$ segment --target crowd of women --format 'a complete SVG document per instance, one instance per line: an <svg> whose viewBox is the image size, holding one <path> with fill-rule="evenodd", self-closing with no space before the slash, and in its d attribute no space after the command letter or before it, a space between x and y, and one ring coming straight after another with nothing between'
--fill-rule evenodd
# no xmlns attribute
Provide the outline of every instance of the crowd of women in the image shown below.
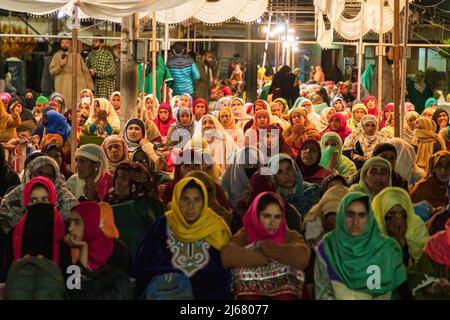
<svg viewBox="0 0 450 320"><path fill-rule="evenodd" d="M70 112L65 109L64 97L56 93L49 97L40 96L30 105L5 93L0 95L0 274L4 298L34 298L38 292L48 298L89 299L256 299L264 300L329 299L448 299L450 295L450 211L448 194L450 175L450 134L449 115L431 97L421 115L410 102L404 105L401 137L394 137L393 103L381 108L373 95L357 101L347 86L324 82L300 85L297 99L291 104L283 98L268 98L249 102L233 97L222 97L211 110L204 98L193 99L188 93L172 97L169 103L160 103L152 94L140 98L137 117L128 120L122 130L120 124L120 92L114 92L110 100L94 97L89 89L82 90L79 97L76 141L71 139ZM67 287L74 267L81 272L78 288ZM75 172L70 171L70 151L72 143L76 143Z"/></svg>

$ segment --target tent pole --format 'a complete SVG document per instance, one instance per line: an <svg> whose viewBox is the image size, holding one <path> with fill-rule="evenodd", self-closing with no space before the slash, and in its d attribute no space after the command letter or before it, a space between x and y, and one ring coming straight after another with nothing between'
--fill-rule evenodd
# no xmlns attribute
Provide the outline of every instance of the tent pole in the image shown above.
<svg viewBox="0 0 450 320"><path fill-rule="evenodd" d="M152 92L154 99L152 100L155 100L157 96L156 91L157 90L156 85L156 68L157 60L156 53L157 55L156 40L156 14L155 10L152 14ZM152 119L154 115L155 116L158 111L154 108L152 116Z"/></svg>
<svg viewBox="0 0 450 320"><path fill-rule="evenodd" d="M403 128L404 115L405 111L404 105L405 101L406 86L407 76L407 60L408 56L407 52L408 48L407 49L408 37L408 29L409 7L409 2L406 0L404 10L404 19L403 42L404 40L402 51L403 55L402 64L402 76L401 87L400 120L400 127ZM404 137L403 136L403 130L400 130L400 138Z"/></svg>
<svg viewBox="0 0 450 320"><path fill-rule="evenodd" d="M72 87L71 98L72 102L71 109L71 113L72 117L71 122L71 171L75 173L75 155L77 147L77 130L78 126L77 121L77 112L78 90L77 86L78 64L78 5L75 3L72 10L72 71Z"/></svg>
<svg viewBox="0 0 450 320"><path fill-rule="evenodd" d="M168 55L168 50L170 49L169 36L169 23L167 22L168 20L168 13L166 9L165 24L165 28L164 47L164 62L167 63ZM164 94L164 102L167 102L167 89L168 91L167 85L165 82L163 88Z"/></svg>
<svg viewBox="0 0 450 320"><path fill-rule="evenodd" d="M363 42L362 44L363 36L364 16L364 0L361 3L361 17L362 15L361 21L361 25L359 42L358 51L358 79L357 96L357 100L360 101L361 99L361 83L362 65L363 47Z"/></svg>
<svg viewBox="0 0 450 320"><path fill-rule="evenodd" d="M378 108L378 112L380 115L381 111L382 91L382 74L383 52L383 20L384 0L380 0L380 27L378 53L378 77L377 81L378 87L377 85Z"/></svg>
<svg viewBox="0 0 450 320"><path fill-rule="evenodd" d="M263 62L261 68L265 69L266 61L267 57L267 53L269 41L271 25L272 13L270 10L269 15L269 17L267 29L266 40L264 50L263 58ZM261 76L261 82L264 78L264 73L262 73Z"/></svg>
<svg viewBox="0 0 450 320"><path fill-rule="evenodd" d="M393 31L394 53L394 83L393 87L394 93L393 98L394 96L394 136L399 138L400 134L400 85L400 54L399 50L400 40L400 5L399 0L394 0L394 27Z"/></svg>

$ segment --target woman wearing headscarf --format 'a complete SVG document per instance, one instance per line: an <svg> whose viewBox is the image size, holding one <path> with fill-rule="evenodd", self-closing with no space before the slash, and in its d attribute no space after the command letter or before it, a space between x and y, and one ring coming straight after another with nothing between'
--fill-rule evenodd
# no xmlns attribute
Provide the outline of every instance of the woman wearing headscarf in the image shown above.
<svg viewBox="0 0 450 320"><path fill-rule="evenodd" d="M67 266L76 264L81 270L81 290L71 290L71 300L94 300L111 299L128 300L133 298L133 292L129 280L129 274L131 270L132 259L129 250L122 241L118 240L119 232L116 227L111 206L106 203L99 203L91 201L86 201L74 207L68 220L68 231L64 238L65 244L71 254L71 259L66 262Z"/></svg>
<svg viewBox="0 0 450 320"><path fill-rule="evenodd" d="M321 134L325 132L325 131L329 126L329 122L331 118L335 113L335 112L334 108L328 107L327 107L323 109L320 114L319 122L316 126L316 128Z"/></svg>
<svg viewBox="0 0 450 320"><path fill-rule="evenodd" d="M392 186L392 178L391 174L392 170L390 163L385 159L377 156L371 158L365 162L360 172L360 179L358 183L350 186L350 190L353 192L361 192L367 195L372 199L376 195L384 189Z"/></svg>
<svg viewBox="0 0 450 320"><path fill-rule="evenodd" d="M351 129L353 131L355 131L363 117L368 114L367 108L364 104L358 103L352 107L351 118L347 120L347 127Z"/></svg>
<svg viewBox="0 0 450 320"><path fill-rule="evenodd" d="M277 124L269 124L266 129L266 134L260 135L260 139L261 139L259 147L267 157L271 157L279 153L283 153L288 155L293 158L296 156L297 152L296 150L294 151L288 143L283 135L283 129Z"/></svg>
<svg viewBox="0 0 450 320"><path fill-rule="evenodd" d="M216 102L214 106L214 110L212 114L216 117L218 113L222 108L227 107L231 107L231 102L232 100L236 100L234 105L238 105L243 104L243 100L239 98L226 97L222 97Z"/></svg>
<svg viewBox="0 0 450 320"><path fill-rule="evenodd" d="M283 98L290 102L290 104L298 97L299 91L298 86L295 86L295 76L292 72L292 69L288 66L284 64L274 76L269 91L272 95L273 99L279 98Z"/></svg>
<svg viewBox="0 0 450 320"><path fill-rule="evenodd" d="M316 129L317 129L318 124L320 123L320 119L319 115L314 112L314 110L312 102L308 99L306 99L301 97L296 100L296 101L290 111L300 108L305 108L307 112L307 116Z"/></svg>
<svg viewBox="0 0 450 320"><path fill-rule="evenodd" d="M104 200L109 190L112 186L112 177L108 170L108 162L107 157L102 148L93 144L88 144L80 147L75 154L77 174L75 174L67 180L66 187L74 194L76 198L84 201L89 200L102 202Z"/></svg>
<svg viewBox="0 0 450 320"><path fill-rule="evenodd" d="M148 94L144 96L143 105L143 110L141 110L141 113L145 114L145 117L149 119L152 119L155 115L159 108L159 102L157 98L152 95L154 94ZM141 117L141 119L144 119L144 117Z"/></svg>
<svg viewBox="0 0 450 320"><path fill-rule="evenodd" d="M342 186L347 187L349 186L346 179L342 176L338 174L332 174L324 179L322 182L321 187L321 194L323 195L327 191L333 187L336 186Z"/></svg>
<svg viewBox="0 0 450 320"><path fill-rule="evenodd" d="M303 280L298 271L302 272L308 265L310 257L310 249L301 235L288 229L285 216L285 203L278 194L270 192L263 192L255 198L244 217L244 227L223 248L221 252L222 263L225 268L230 268L233 276L232 290L235 299L244 300L272 299L277 300L295 300L303 298Z"/></svg>
<svg viewBox="0 0 450 320"><path fill-rule="evenodd" d="M128 160L128 146L125 140L121 136L117 135L111 135L104 140L102 144L102 148L104 152L107 157L108 163L108 169L111 175L113 175L118 165Z"/></svg>
<svg viewBox="0 0 450 320"><path fill-rule="evenodd" d="M278 98L273 101L270 105L271 113L272 115L277 117L281 120L284 125L284 128L288 126L289 115L288 110L289 112L289 107L287 102L286 100L282 98Z"/></svg>
<svg viewBox="0 0 450 320"><path fill-rule="evenodd" d="M8 106L8 112L11 113L11 108L12 108L16 109L14 110L19 113L21 119L21 123L19 127L17 127L17 131L18 133L25 132L29 132L33 131L36 126L37 123L35 118L32 112L31 113L31 109L25 108L20 97L14 97L9 101Z"/></svg>
<svg viewBox="0 0 450 320"><path fill-rule="evenodd" d="M113 177L112 188L107 197L107 202L111 204L114 214L115 223L119 231L121 240L126 244L133 256L136 254L138 248L143 235L148 226L152 225L156 219L164 214L164 205L158 200L157 186L157 182L141 164L124 162L118 165Z"/></svg>
<svg viewBox="0 0 450 320"><path fill-rule="evenodd" d="M80 102L89 106L93 103L94 99L94 96L92 91L91 90L86 88L86 89L81 90L80 95Z"/></svg>
<svg viewBox="0 0 450 320"><path fill-rule="evenodd" d="M433 108L427 108L421 113L421 117L424 118L432 119L433 116L435 112L435 109Z"/></svg>
<svg viewBox="0 0 450 320"><path fill-rule="evenodd" d="M17 106L12 107L10 115L6 109L4 104L0 100L0 142L5 143L17 137L17 129L21 124L21 119L20 115L17 110Z"/></svg>
<svg viewBox="0 0 450 320"><path fill-rule="evenodd" d="M233 160L227 167L222 177L221 185L225 192L227 193L231 207L235 208L238 203L246 197L244 191L251 177L259 168L265 164L265 160L264 156L260 150L254 146L247 146L237 151L233 156Z"/></svg>
<svg viewBox="0 0 450 320"><path fill-rule="evenodd" d="M170 127L167 136L167 144L183 148L188 141L192 138L195 129L194 120L191 108L181 107L177 110L175 117L176 117L176 121Z"/></svg>
<svg viewBox="0 0 450 320"><path fill-rule="evenodd" d="M364 100L364 104L367 108L368 113L369 115L373 115L378 118L378 114L379 114L378 110L377 99L373 96L366 96Z"/></svg>
<svg viewBox="0 0 450 320"><path fill-rule="evenodd" d="M316 184L304 182L301 172L294 160L286 154L278 154L269 159L268 168L273 175L277 186L277 191L285 200L296 208L303 218L311 208L311 207L319 201L320 197L320 187Z"/></svg>
<svg viewBox="0 0 450 320"><path fill-rule="evenodd" d="M415 75L415 77L413 80L409 80L407 84L407 90L408 94L407 98L416 106L419 113L423 111L425 103L428 97L432 96L433 92L429 84L425 80L425 74L422 70L418 70Z"/></svg>
<svg viewBox="0 0 450 320"><path fill-rule="evenodd" d="M403 261L406 267L415 263L422 256L423 249L429 238L427 229L422 219L415 213L411 199L408 193L403 189L396 187L388 187L379 193L373 198L372 207L375 218L382 233L395 239L402 249L403 255Z"/></svg>
<svg viewBox="0 0 450 320"><path fill-rule="evenodd" d="M332 114L329 120L329 125L327 129L325 130L323 134L329 132L333 132L337 133L340 137L342 141L346 141L344 140L352 133L351 129L347 127L347 123L345 118L343 114L339 112L335 112L337 113Z"/></svg>
<svg viewBox="0 0 450 320"><path fill-rule="evenodd" d="M254 145L258 147L261 141L261 135L267 128L271 123L270 113L266 110L258 110L255 114L253 121L252 127L245 131L245 144L246 146L250 145Z"/></svg>
<svg viewBox="0 0 450 320"><path fill-rule="evenodd" d="M425 103L425 109L430 108L434 109L435 111L438 107L438 104L436 99L432 97L431 97L427 99Z"/></svg>
<svg viewBox="0 0 450 320"><path fill-rule="evenodd" d="M388 123L387 122L388 119L391 114L393 114L394 110L394 105L393 103L389 103L383 108L382 119L380 123L380 129L384 128Z"/></svg>
<svg viewBox="0 0 450 320"><path fill-rule="evenodd" d="M419 167L425 170L427 169L431 156L435 153L441 150L446 150L445 144L439 135L435 133L436 129L436 124L432 120L425 118L420 118L416 120L414 136L412 143L416 150L417 157L416 162Z"/></svg>
<svg viewBox="0 0 450 320"><path fill-rule="evenodd" d="M245 140L243 131L236 121L233 113L230 108L226 107L220 110L217 117L221 124L224 128L228 134L239 148L243 147L245 143Z"/></svg>
<svg viewBox="0 0 450 320"><path fill-rule="evenodd" d="M162 156L158 155L155 151L152 143L147 138L147 132L143 120L136 118L132 118L126 122L124 128L124 132L123 137L126 143L127 143L129 156L138 148L142 148L151 158L155 164L158 171L166 168L167 164Z"/></svg>
<svg viewBox="0 0 450 320"><path fill-rule="evenodd" d="M23 182L5 195L2 200L0 208L0 219L2 229L6 232L17 225L24 211L24 206L22 201L25 184L33 178L43 176L52 181L56 189L57 197L56 207L65 220L69 216L71 208L78 204L77 199L65 186L61 176L59 167L55 160L47 156L40 155L27 163L25 168Z"/></svg>
<svg viewBox="0 0 450 320"><path fill-rule="evenodd" d="M414 111L408 111L405 116L405 120L403 126L403 134L402 138L407 142L411 144L414 138L414 136L415 124L416 120L420 118L420 114Z"/></svg>
<svg viewBox="0 0 450 320"><path fill-rule="evenodd" d="M415 105L408 101L407 100L404 104L404 112L405 114L411 111L415 111Z"/></svg>
<svg viewBox="0 0 450 320"><path fill-rule="evenodd" d="M325 102L324 101L323 97L318 93L313 93L310 98L310 102L311 101L313 105L314 111L316 114L320 115L325 108L328 108L328 104Z"/></svg>
<svg viewBox="0 0 450 320"><path fill-rule="evenodd" d="M346 178L350 177L357 172L356 165L348 158L342 154L343 147L341 138L337 133L333 132L328 132L323 135L320 142L321 152L320 166L332 172L336 172Z"/></svg>
<svg viewBox="0 0 450 320"><path fill-rule="evenodd" d="M314 271L315 287L315 299L320 300L390 300L393 294L406 280L406 273L402 261L402 250L395 240L382 234L371 211L369 197L365 194L358 192L351 192L343 198L336 216L336 226L334 230L324 236L323 240L318 244ZM378 273L379 279L376 286L371 286L369 279L371 273L367 273L372 266L376 266L382 271Z"/></svg>
<svg viewBox="0 0 450 320"><path fill-rule="evenodd" d="M235 125L241 129L243 129L245 125L248 121L252 119L252 116L248 114L247 113L244 106L244 102L242 99L238 98L234 98L230 100L230 105L231 111L235 120ZM221 107L218 111L219 112L225 107Z"/></svg>
<svg viewBox="0 0 450 320"><path fill-rule="evenodd" d="M171 208L164 216L159 218L152 227L146 233L140 247L135 260L133 276L137 282L137 289L139 293L145 289L152 278L169 273L180 273L189 280L195 299L224 299L229 298L229 288L230 274L221 266L220 253L224 245L228 243L231 237L230 229L224 220L208 206L208 196L207 189L201 181L195 178L189 177L179 181L175 188L171 204ZM197 257L193 261L192 257Z"/></svg>
<svg viewBox="0 0 450 320"><path fill-rule="evenodd" d="M436 126L436 131L444 142L446 146L447 149L449 149L450 132L449 117L448 112L441 108L438 108L433 115L432 120L435 122Z"/></svg>
<svg viewBox="0 0 450 320"><path fill-rule="evenodd" d="M308 139L300 145L298 154L296 158L296 162L300 170L304 180L307 182L319 184L320 185L324 179L333 173L320 165L321 158L322 154L320 144L316 140L312 139Z"/></svg>
<svg viewBox="0 0 450 320"><path fill-rule="evenodd" d="M320 134L307 117L305 109L295 109L289 114L290 123L290 127L283 131L283 134L286 139L286 143L294 150L294 154L298 153L299 148L303 142L309 139L318 140L320 139Z"/></svg>
<svg viewBox="0 0 450 320"><path fill-rule="evenodd" d="M348 136L344 143L343 148L344 152L349 152L351 158L356 164L357 168L361 168L365 161L371 157L374 149L378 144L386 142L388 138L380 133L379 131L377 118L373 115L369 114L362 118L360 123L357 129Z"/></svg>
<svg viewBox="0 0 450 320"><path fill-rule="evenodd" d="M121 99L121 95L120 91L114 91L111 95L109 100L113 107L116 112L116 114L120 117Z"/></svg>
<svg viewBox="0 0 450 320"><path fill-rule="evenodd" d="M223 170L224 170L229 162L228 157L234 153L238 148L234 140L230 137L226 131L220 123L219 120L211 115L204 115L200 120L199 124L195 130L193 137L201 138L208 142L209 148L213 157L215 163Z"/></svg>
<svg viewBox="0 0 450 320"><path fill-rule="evenodd" d="M253 105L252 110L253 118L248 121L243 128L245 134L248 130L254 128L255 124L255 117L257 112L260 111L266 111L268 114L268 118L270 121L270 123L278 123L282 128L283 124L282 121L278 117L274 116L271 114L271 110L268 102L264 100L260 99L257 99Z"/></svg>
<svg viewBox="0 0 450 320"><path fill-rule="evenodd" d="M450 179L450 152L446 151L439 151L432 156L429 160L426 176L414 185L410 190L410 195L414 204L424 200L428 201L433 207L447 206L448 204L447 186Z"/></svg>
<svg viewBox="0 0 450 320"><path fill-rule="evenodd" d="M397 154L397 159L395 168L395 172L399 174L407 181L409 185L413 185L425 176L425 171L417 166L416 161L416 154L414 150L414 147L404 140L400 138L392 138L387 142L396 148Z"/></svg>
<svg viewBox="0 0 450 320"><path fill-rule="evenodd" d="M41 148L45 145L51 142L55 142L61 149L68 140L70 138L71 128L66 118L61 114L53 110L48 110L45 114L46 121L44 126L45 130L40 144Z"/></svg>
<svg viewBox="0 0 450 320"><path fill-rule="evenodd" d="M414 299L421 300L448 300L450 297L450 275L448 271L450 267L450 257L448 253L450 252L450 218L445 225L445 229L438 232L429 238L422 255L418 262L408 270L408 282Z"/></svg>
<svg viewBox="0 0 450 320"><path fill-rule="evenodd" d="M162 103L159 107L158 112L153 121L156 125L164 142L165 142L166 139L169 131L170 126L176 121L172 114L172 110L171 106L167 103Z"/></svg>
<svg viewBox="0 0 450 320"><path fill-rule="evenodd" d="M88 120L86 122L87 125L95 124L95 122L99 116L99 111L106 111L106 117L107 123L112 127L112 133L116 133L116 134L120 132L120 122L119 118L112 105L109 101L103 98L94 99L92 105L91 103L91 108ZM90 127L90 133L92 131Z"/></svg>
<svg viewBox="0 0 450 320"><path fill-rule="evenodd" d="M206 101L202 98L198 98L194 100L192 107L192 109L195 121L194 119L194 123L196 127L198 124L203 116L209 113L208 109L208 105Z"/></svg>
<svg viewBox="0 0 450 320"><path fill-rule="evenodd" d="M193 103L193 99L191 95L187 93L184 93L179 96L179 108L183 108L183 107L187 108L191 108L192 110Z"/></svg>
<svg viewBox="0 0 450 320"><path fill-rule="evenodd" d="M330 105L330 107L334 108L337 113L341 113L344 117L346 121L347 120L350 118L350 108L348 108L342 96L341 95L337 95L331 100Z"/></svg>
<svg viewBox="0 0 450 320"><path fill-rule="evenodd" d="M67 166L62 149L57 143L52 142L47 144L42 147L41 152L45 155L55 160L59 166L59 170L61 174L61 178L65 181L67 181L73 174Z"/></svg>
<svg viewBox="0 0 450 320"><path fill-rule="evenodd" d="M1 180L0 187L0 198L2 198L8 190L20 184L20 180L18 175L17 174L9 165L5 158L5 150L3 144L0 143L0 182Z"/></svg>

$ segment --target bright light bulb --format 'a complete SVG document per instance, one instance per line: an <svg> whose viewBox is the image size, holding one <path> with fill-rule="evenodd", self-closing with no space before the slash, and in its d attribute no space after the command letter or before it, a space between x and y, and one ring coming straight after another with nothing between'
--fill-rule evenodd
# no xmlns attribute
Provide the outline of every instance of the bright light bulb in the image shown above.
<svg viewBox="0 0 450 320"><path fill-rule="evenodd" d="M289 29L289 33L293 34L294 33L294 29L290 28L292 29Z"/></svg>
<svg viewBox="0 0 450 320"><path fill-rule="evenodd" d="M293 36L292 35L288 35L287 40L289 42L294 42L295 41Z"/></svg>
<svg viewBox="0 0 450 320"><path fill-rule="evenodd" d="M299 40L299 37L298 36L294 39Z"/></svg>
<svg viewBox="0 0 450 320"><path fill-rule="evenodd" d="M286 27L282 24L280 24L276 27L278 28L276 29L278 33L280 33L284 32L285 28Z"/></svg>
<svg viewBox="0 0 450 320"><path fill-rule="evenodd" d="M263 28L263 32L266 33L268 32L268 27L267 26Z"/></svg>
<svg viewBox="0 0 450 320"><path fill-rule="evenodd" d="M292 47L292 48L294 52L298 52L299 50L300 49L296 46Z"/></svg>
<svg viewBox="0 0 450 320"><path fill-rule="evenodd" d="M260 19L262 18L258 18L256 21L257 24L260 24L262 20Z"/></svg>

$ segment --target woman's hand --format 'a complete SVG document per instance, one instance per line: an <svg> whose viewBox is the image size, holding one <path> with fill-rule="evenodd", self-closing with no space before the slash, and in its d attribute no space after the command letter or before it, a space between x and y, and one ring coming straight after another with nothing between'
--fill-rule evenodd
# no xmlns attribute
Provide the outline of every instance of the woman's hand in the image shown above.
<svg viewBox="0 0 450 320"><path fill-rule="evenodd" d="M139 142L139 145L142 147L146 145L146 144L150 142L146 139L148 138L143 137Z"/></svg>
<svg viewBox="0 0 450 320"><path fill-rule="evenodd" d="M97 188L96 184L94 180L90 179L91 180L87 180L84 187L84 194L88 200L97 200Z"/></svg>
<svg viewBox="0 0 450 320"><path fill-rule="evenodd" d="M75 239L72 235L68 233L68 234L65 235L63 241L70 247L80 247L87 246L87 242L78 240Z"/></svg>

